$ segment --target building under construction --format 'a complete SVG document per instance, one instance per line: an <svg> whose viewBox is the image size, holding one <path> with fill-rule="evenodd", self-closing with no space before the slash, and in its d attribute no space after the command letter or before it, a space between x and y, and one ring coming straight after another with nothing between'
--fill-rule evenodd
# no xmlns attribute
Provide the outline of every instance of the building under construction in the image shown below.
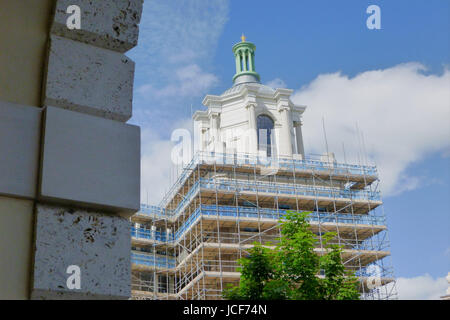
<svg viewBox="0 0 450 320"><path fill-rule="evenodd" d="M255 69L255 46L244 38L232 48L236 62L236 74L233 79L234 85L220 96L207 95L203 102L207 110L194 113L194 130L198 137L193 158L184 168L176 181L158 206L142 205L141 211L132 217L132 295L134 299L221 299L223 289L230 284L238 285L240 277L237 260L247 255L254 241L273 247L280 235L279 219L289 210L312 212L309 217L311 227L318 240L316 251L320 256L326 250L322 245L322 235L333 231L337 236L330 242L343 246L342 261L360 280L361 299L391 299L396 297L393 271L389 259L390 254L386 223L379 191L377 169L373 166L338 163L332 153L314 157L305 157L301 127L302 115L306 108L291 101L292 90L271 88L261 84Z"/></svg>

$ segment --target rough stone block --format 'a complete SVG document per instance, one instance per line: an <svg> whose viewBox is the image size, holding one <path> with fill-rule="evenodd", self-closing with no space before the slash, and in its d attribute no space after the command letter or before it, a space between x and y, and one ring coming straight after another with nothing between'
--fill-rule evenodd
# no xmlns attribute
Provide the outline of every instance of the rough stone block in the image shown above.
<svg viewBox="0 0 450 320"><path fill-rule="evenodd" d="M120 52L124 52L136 46L138 41L139 25L142 11L143 0L104 0L100 1L84 0L58 0L56 4L55 16L51 29L51 33L86 43ZM71 5L79 5L81 12L81 30L72 29L68 29L66 24L67 20L72 14L67 12L67 8Z"/></svg>
<svg viewBox="0 0 450 320"><path fill-rule="evenodd" d="M134 73L135 65L131 59L122 54L109 50L96 47L56 36L51 36L51 42L49 52L47 73L43 100L43 104L59 107L84 113L125 122L132 117L132 104Z"/></svg>
<svg viewBox="0 0 450 320"><path fill-rule="evenodd" d="M139 210L140 204L140 128L136 126L53 107L46 107L44 118L44 135L42 143L42 150L39 198L45 200L63 204L67 203L88 208L97 208L121 213L125 216L130 215Z"/></svg>
<svg viewBox="0 0 450 320"><path fill-rule="evenodd" d="M129 223L127 219L89 211L77 210L40 204L36 204L36 212L34 266L31 295L31 299L126 299L130 297L130 276L131 272L130 257L130 249L131 243ZM67 287L67 280L74 272L67 273L68 266L79 266L80 289Z"/></svg>
<svg viewBox="0 0 450 320"><path fill-rule="evenodd" d="M36 188L39 158L39 150L41 119L42 110L39 108L21 105L0 101L0 194L9 195L27 198L34 198L36 193Z"/></svg>

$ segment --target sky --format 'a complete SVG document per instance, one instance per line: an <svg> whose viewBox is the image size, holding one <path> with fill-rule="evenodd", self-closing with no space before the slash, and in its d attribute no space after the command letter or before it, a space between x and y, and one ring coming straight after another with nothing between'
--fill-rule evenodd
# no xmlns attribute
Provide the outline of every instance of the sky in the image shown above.
<svg viewBox="0 0 450 320"><path fill-rule="evenodd" d="M303 131L306 154L325 153L322 125L324 120L329 150L336 153L337 160L343 162L344 148L347 162L377 164L389 230L392 258L400 299L435 299L444 294L447 287L445 277L450 270L450 212L448 208L450 189L450 0L421 0L371 1L357 0L335 1L316 0L312 1L284 0L275 1L199 0L145 0L138 46L126 54L136 62L132 123L141 126L142 142L142 201L156 205L176 177L177 168L171 165L170 156L173 144L169 139L173 130L179 128L191 128L191 112L204 109L201 102L206 94L220 94L232 85L235 66L231 46L239 41L242 33L256 45L256 69L265 84L293 89L292 101L307 106L303 119ZM381 12L381 29L369 30L365 23L370 15L365 11L369 5L379 5ZM361 160L361 144L363 140L366 157Z"/></svg>

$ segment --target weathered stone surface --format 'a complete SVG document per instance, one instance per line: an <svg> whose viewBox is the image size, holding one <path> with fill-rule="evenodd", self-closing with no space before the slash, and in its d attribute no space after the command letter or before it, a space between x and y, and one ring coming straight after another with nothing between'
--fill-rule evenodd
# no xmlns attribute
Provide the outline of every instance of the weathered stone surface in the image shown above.
<svg viewBox="0 0 450 320"><path fill-rule="evenodd" d="M46 107L44 118L44 135L42 143L41 178L38 199L64 204L66 203L89 208L99 208L130 215L139 210L140 204L140 128L136 126L53 107Z"/></svg>
<svg viewBox="0 0 450 320"><path fill-rule="evenodd" d="M21 105L0 101L0 194L9 195L27 198L34 198L36 193L36 186L38 169L39 155L40 127L42 110L39 108Z"/></svg>
<svg viewBox="0 0 450 320"><path fill-rule="evenodd" d="M84 0L58 0L56 5L55 16L51 29L51 33L86 43L120 52L124 52L136 46L138 41L139 25L141 17L143 0L104 0L100 1ZM81 30L69 30L66 25L67 19L72 15L67 13L67 8L71 5L78 5L81 10Z"/></svg>
<svg viewBox="0 0 450 320"><path fill-rule="evenodd" d="M93 212L46 205L36 204L35 244L33 277L31 295L31 299L128 299L131 293L130 288L131 279L130 250L131 243L129 222L125 218ZM70 289L66 286L69 275L66 269L73 264L80 268L80 289Z"/></svg>
<svg viewBox="0 0 450 320"><path fill-rule="evenodd" d="M134 73L135 65L131 59L122 54L109 50L96 47L56 36L51 36L51 40L48 61L48 68L45 83L45 90L43 100L43 105L50 105L93 115L125 122L132 117L132 104Z"/></svg>

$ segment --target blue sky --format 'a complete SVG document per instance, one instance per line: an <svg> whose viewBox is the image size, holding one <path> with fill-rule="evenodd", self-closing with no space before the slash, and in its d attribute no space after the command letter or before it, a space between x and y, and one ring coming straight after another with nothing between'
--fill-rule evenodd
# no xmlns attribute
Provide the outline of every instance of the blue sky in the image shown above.
<svg viewBox="0 0 450 320"><path fill-rule="evenodd" d="M167 1L145 0L139 45L128 54L136 63L133 123L142 126L143 199L148 196L149 202L156 202L174 178L174 169L169 164L171 145L169 140L172 130L179 127L189 127L191 110L202 109L201 102L205 94L220 94L229 87L235 70L231 48L244 32L248 40L256 43L256 67L264 83L294 89L293 101L306 105L304 132L306 153L325 152L321 131L321 117L325 119L330 146L339 160L343 161L341 149L344 142L348 157L357 162L356 123L363 133L370 163L378 164L390 232L392 259L401 292L413 292L402 297L436 298L437 291L446 289L443 278L450 270L450 213L447 206L450 198L449 175L450 145L450 0L343 1L303 1L171 0ZM381 30L370 30L366 28L367 8L371 3L381 7Z"/></svg>

